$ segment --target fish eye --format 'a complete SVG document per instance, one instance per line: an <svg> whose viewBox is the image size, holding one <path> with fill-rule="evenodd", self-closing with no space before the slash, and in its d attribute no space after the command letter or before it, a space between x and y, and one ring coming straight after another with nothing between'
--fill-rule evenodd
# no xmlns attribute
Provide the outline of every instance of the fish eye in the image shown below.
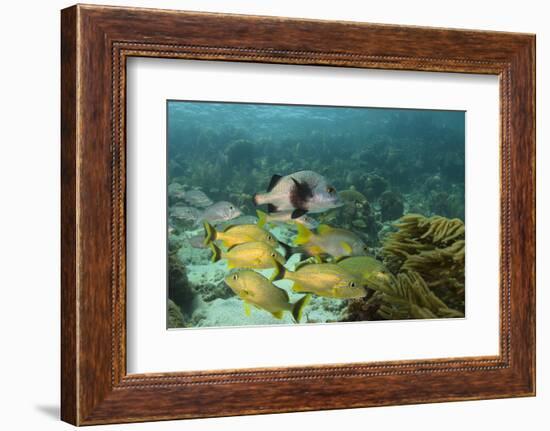
<svg viewBox="0 0 550 431"><path fill-rule="evenodd" d="M232 210L234 209L233 206L229 206L229 209Z"/></svg>
<svg viewBox="0 0 550 431"><path fill-rule="evenodd" d="M272 241L273 239L274 238L270 235L267 237L268 241Z"/></svg>
<svg viewBox="0 0 550 431"><path fill-rule="evenodd" d="M329 194L333 194L335 192L335 188L331 186L328 186L326 189L326 190Z"/></svg>
<svg viewBox="0 0 550 431"><path fill-rule="evenodd" d="M238 275L236 274L234 274L232 278L234 278L232 279L236 281L238 279Z"/></svg>
<svg viewBox="0 0 550 431"><path fill-rule="evenodd" d="M277 254L273 253L272 252L271 257L275 257L276 255Z"/></svg>
<svg viewBox="0 0 550 431"><path fill-rule="evenodd" d="M354 288L356 284L354 283L356 282L351 282L350 285L350 287Z"/></svg>

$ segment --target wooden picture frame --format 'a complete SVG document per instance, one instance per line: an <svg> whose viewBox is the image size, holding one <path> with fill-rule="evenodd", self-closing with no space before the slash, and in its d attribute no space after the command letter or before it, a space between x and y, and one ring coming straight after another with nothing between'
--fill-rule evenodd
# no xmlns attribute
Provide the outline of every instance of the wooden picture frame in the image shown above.
<svg viewBox="0 0 550 431"><path fill-rule="evenodd" d="M263 17L78 5L62 11L61 41L62 51L62 235L61 416L64 421L80 425L360 407L535 395L535 35ZM467 357L356 364L128 375L126 371L125 274L125 122L126 60L132 56L311 65L325 65L360 68L493 74L500 77L501 198L500 237L500 355L492 357Z"/></svg>

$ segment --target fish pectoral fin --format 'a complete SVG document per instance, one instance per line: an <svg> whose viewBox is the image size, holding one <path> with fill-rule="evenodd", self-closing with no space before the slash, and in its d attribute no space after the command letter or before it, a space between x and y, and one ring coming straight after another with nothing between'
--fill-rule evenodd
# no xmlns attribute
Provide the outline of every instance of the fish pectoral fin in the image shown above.
<svg viewBox="0 0 550 431"><path fill-rule="evenodd" d="M243 301L243 305L245 313L245 314L248 318L251 314L251 311L250 304L245 301Z"/></svg>
<svg viewBox="0 0 550 431"><path fill-rule="evenodd" d="M281 310L278 311L270 313L274 316L274 317L278 319L282 319L283 315L283 311Z"/></svg>
<svg viewBox="0 0 550 431"><path fill-rule="evenodd" d="M309 264L311 264L311 262L306 259L306 260L298 262L295 266L294 269L294 271L298 271L301 268Z"/></svg>
<svg viewBox="0 0 550 431"><path fill-rule="evenodd" d="M271 178L271 179L266 191L269 192L273 189L280 180L282 177L282 176L278 174L274 174Z"/></svg>
<svg viewBox="0 0 550 431"><path fill-rule="evenodd" d="M238 295L241 299L245 300L254 296L253 292L249 290L244 289L240 291Z"/></svg>
<svg viewBox="0 0 550 431"><path fill-rule="evenodd" d="M292 219L296 219L306 214L307 212L307 210L301 209L297 209L292 212L291 217Z"/></svg>
<svg viewBox="0 0 550 431"><path fill-rule="evenodd" d="M344 241L341 241L340 245L347 254L351 255L353 250L351 245L348 243Z"/></svg>

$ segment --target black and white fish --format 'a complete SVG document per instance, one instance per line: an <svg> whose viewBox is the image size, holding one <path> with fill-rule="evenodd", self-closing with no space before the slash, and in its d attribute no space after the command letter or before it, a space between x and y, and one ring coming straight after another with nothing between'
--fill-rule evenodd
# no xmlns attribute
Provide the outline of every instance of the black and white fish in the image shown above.
<svg viewBox="0 0 550 431"><path fill-rule="evenodd" d="M318 213L341 206L342 203L334 187L321 175L312 171L301 171L285 176L277 175L273 175L266 192L255 194L253 198L255 205L260 205L267 204L268 213L289 211L291 214L291 218L295 219L307 213Z"/></svg>

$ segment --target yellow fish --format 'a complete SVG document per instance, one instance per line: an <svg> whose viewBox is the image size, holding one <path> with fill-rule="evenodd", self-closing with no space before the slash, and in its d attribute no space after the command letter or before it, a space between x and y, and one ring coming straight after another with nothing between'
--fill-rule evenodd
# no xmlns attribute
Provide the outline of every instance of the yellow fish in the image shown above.
<svg viewBox="0 0 550 431"><path fill-rule="evenodd" d="M325 254L330 255L337 259L346 256L352 256L365 255L367 250L367 246L357 235L350 231L339 228L334 228L325 224L319 225L316 234L303 225L297 224L298 234L294 242L297 245L302 247L310 256L319 256Z"/></svg>
<svg viewBox="0 0 550 431"><path fill-rule="evenodd" d="M263 269L276 268L272 278L278 277L278 272L285 262L285 258L271 246L263 242L255 241L236 245L230 248L225 252L221 250L212 242L210 244L213 254L211 260L215 262L221 259L227 259L228 268L248 268Z"/></svg>
<svg viewBox="0 0 550 431"><path fill-rule="evenodd" d="M290 271L281 267L275 278L281 277L293 281L293 290L296 292L306 292L313 293L320 296L332 298L344 299L360 298L366 296L366 291L360 279L339 265L330 263L324 263L320 264L305 264L297 267L295 271Z"/></svg>
<svg viewBox="0 0 550 431"><path fill-rule="evenodd" d="M339 261L338 265L362 280L363 283L368 284L368 281L376 277L381 278L389 279L390 274L384 264L371 256L353 256L349 257L346 257Z"/></svg>
<svg viewBox="0 0 550 431"><path fill-rule="evenodd" d="M292 219L292 212L287 211L285 212L279 212L268 214L260 210L256 211L258 218L258 226L262 227L267 224L274 223L298 223L303 224L308 228L312 229L318 226L319 224L315 219L307 214L305 214L297 218Z"/></svg>
<svg viewBox="0 0 550 431"><path fill-rule="evenodd" d="M226 284L244 301L246 315L250 314L249 304L269 312L277 319L282 319L284 311L290 311L296 324L300 322L303 310L309 301L310 297L306 295L294 303L290 303L288 295L286 291L273 285L270 281L257 272L250 270L243 270L230 274L225 277Z"/></svg>
<svg viewBox="0 0 550 431"><path fill-rule="evenodd" d="M236 225L226 227L222 232L218 231L211 225L207 222L204 222L205 236L204 245L207 245L216 240L220 240L225 247L232 247L232 246L248 242L260 241L275 247L278 245L276 238L269 232L259 226L254 224Z"/></svg>

